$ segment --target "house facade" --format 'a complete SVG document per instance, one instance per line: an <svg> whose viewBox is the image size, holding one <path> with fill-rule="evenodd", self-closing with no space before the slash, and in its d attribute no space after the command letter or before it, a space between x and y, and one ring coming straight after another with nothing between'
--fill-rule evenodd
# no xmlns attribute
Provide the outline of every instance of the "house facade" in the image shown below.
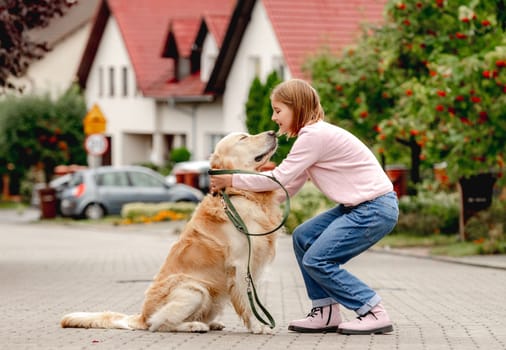
<svg viewBox="0 0 506 350"><path fill-rule="evenodd" d="M23 86L25 94L44 94L48 93L55 98L59 96L67 90L74 81L77 68L80 63L92 23L93 15L99 0L86 0L77 3L65 11L65 16L57 16L51 20L50 25L46 27L33 29L27 33L32 41L46 43L50 51L46 53L42 59L32 62L23 76L17 80L17 84Z"/></svg>
<svg viewBox="0 0 506 350"><path fill-rule="evenodd" d="M99 4L77 75L78 81L84 89L88 107L98 106L106 119L106 132L110 146L104 161L115 165L151 162L162 166L169 158L171 149L182 147L189 149L193 159L207 159L220 138L231 131L245 131L245 105L252 80L257 76L262 80L275 69L285 79L306 77L301 66L307 58L324 48L336 53L359 35L361 22L381 21L385 1L373 0L340 1L334 0L296 0L288 2L280 0L217 0L211 3L203 0L191 0L184 3L177 0L101 0Z"/></svg>

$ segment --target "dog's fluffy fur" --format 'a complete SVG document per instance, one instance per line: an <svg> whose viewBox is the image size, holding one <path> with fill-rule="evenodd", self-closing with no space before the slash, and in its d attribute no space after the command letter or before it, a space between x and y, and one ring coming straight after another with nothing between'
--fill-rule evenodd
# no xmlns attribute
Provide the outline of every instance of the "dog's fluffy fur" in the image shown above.
<svg viewBox="0 0 506 350"><path fill-rule="evenodd" d="M141 313L136 315L129 315L113 312L77 312L65 315L61 321L61 327L104 328L131 329L157 331L199 332L224 329L224 325L215 320L229 299L246 327L253 333L271 333L270 328L257 321L252 312L248 301L246 275L248 251L247 238L235 228L226 215L220 197L208 194L198 206L178 239L174 244L154 280L145 293L145 298ZM251 135L243 133L233 133L223 138L217 145L211 159L211 167L215 169L228 169L259 170L271 157L277 146L276 137L273 132L265 132L257 135ZM268 231L278 225L281 219L281 211L274 197L274 192L266 192L258 193L227 188L232 201L251 233ZM276 234L251 237L252 245L251 272L256 285L263 269L274 258Z"/></svg>

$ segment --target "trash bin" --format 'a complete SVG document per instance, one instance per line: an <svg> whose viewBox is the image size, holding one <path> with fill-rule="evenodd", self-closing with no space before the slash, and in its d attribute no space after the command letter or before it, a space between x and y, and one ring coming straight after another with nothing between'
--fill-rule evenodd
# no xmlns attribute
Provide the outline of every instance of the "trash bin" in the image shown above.
<svg viewBox="0 0 506 350"><path fill-rule="evenodd" d="M184 179L184 183L189 186L196 188L199 188L199 175L201 175L197 172L191 171L187 171L185 174Z"/></svg>
<svg viewBox="0 0 506 350"><path fill-rule="evenodd" d="M57 208L56 203L57 205L56 190L50 187L46 187L38 190L40 201L41 218L45 219L54 218L57 216Z"/></svg>
<svg viewBox="0 0 506 350"><path fill-rule="evenodd" d="M199 178L200 174L198 172L192 171L179 171L175 173L177 183L182 183L195 188L199 188Z"/></svg>
<svg viewBox="0 0 506 350"><path fill-rule="evenodd" d="M407 194L408 170L406 166L402 165L391 165L385 167L385 171L389 178L393 184L394 190L397 194L398 198Z"/></svg>

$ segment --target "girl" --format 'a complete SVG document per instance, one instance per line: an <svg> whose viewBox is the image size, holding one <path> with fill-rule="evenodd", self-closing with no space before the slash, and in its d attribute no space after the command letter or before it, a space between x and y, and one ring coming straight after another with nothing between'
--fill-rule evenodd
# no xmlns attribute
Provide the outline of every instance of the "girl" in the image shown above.
<svg viewBox="0 0 506 350"><path fill-rule="evenodd" d="M384 333L393 331L392 324L378 294L363 282L341 267L349 260L371 247L394 228L398 217L398 202L392 184L372 152L355 136L341 128L324 121L324 114L317 92L306 81L295 79L281 83L272 91L271 98L273 113L272 118L279 126L279 134L297 138L286 158L272 171L272 175L284 185L291 197L298 192L309 178L322 193L337 203L337 206L301 224L293 231L293 244L296 257L313 307L307 317L292 321L287 329L299 332L321 332L336 331L343 334L359 334ZM215 192L229 186L257 192L276 190L278 185L266 177L244 174L216 175L211 177L211 191ZM359 318L348 322L341 322L339 304L356 312Z"/></svg>

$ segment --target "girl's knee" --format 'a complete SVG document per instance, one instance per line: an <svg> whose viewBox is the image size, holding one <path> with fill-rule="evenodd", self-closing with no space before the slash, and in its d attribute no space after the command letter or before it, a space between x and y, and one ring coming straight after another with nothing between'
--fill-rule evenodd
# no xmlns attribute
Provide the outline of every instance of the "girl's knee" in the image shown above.
<svg viewBox="0 0 506 350"><path fill-rule="evenodd" d="M318 257L317 257L313 255L308 252L305 252L307 253L303 256L302 263L303 267L307 270L317 270L320 265Z"/></svg>

